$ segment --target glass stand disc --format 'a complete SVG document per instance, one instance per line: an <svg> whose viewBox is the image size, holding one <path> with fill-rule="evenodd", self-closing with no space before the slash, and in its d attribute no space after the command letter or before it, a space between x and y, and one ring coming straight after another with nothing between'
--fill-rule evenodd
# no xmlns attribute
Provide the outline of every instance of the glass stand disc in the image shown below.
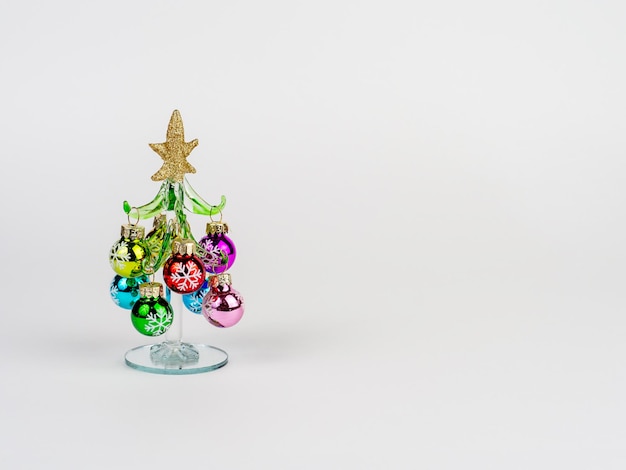
<svg viewBox="0 0 626 470"><path fill-rule="evenodd" d="M146 372L170 375L181 375L208 372L222 367L228 363L228 356L226 352L218 348L204 344L194 344L177 341L166 341L162 343L136 347L128 351L125 356L125 363L130 367Z"/></svg>

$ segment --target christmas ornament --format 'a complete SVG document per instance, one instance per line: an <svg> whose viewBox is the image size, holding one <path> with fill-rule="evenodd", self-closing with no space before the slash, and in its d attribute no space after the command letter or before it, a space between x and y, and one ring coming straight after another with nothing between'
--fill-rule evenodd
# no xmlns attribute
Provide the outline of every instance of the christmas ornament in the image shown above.
<svg viewBox="0 0 626 470"><path fill-rule="evenodd" d="M182 294L188 294L200 289L205 279L205 269L203 263L195 254L195 242L191 239L176 239L172 244L172 255L166 262L163 267L163 277L166 284L172 291Z"/></svg>
<svg viewBox="0 0 626 470"><path fill-rule="evenodd" d="M230 238L226 235L229 230L227 223L210 221L206 227L206 235L200 239L198 243L202 249L201 257L207 272L213 274L219 274L229 269L234 263L236 256L236 249L234 244Z"/></svg>
<svg viewBox="0 0 626 470"><path fill-rule="evenodd" d="M144 283L139 286L140 294L140 299L133 305L131 313L131 320L133 325L138 332L147 336L158 336L166 332L172 324L173 318L173 311L171 305L163 297L163 287L161 283L155 282Z"/></svg>
<svg viewBox="0 0 626 470"><path fill-rule="evenodd" d="M135 225L129 223L121 226L121 238L112 247L110 251L109 260L112 268L118 275L129 278L137 277L144 274L143 267L143 262L147 255L148 251L143 240L145 232L144 226Z"/></svg>
<svg viewBox="0 0 626 470"><path fill-rule="evenodd" d="M140 297L139 285L149 281L148 276L144 275L134 278L127 278L116 274L110 285L110 294L112 299L115 304L124 309L132 309L133 306Z"/></svg>
<svg viewBox="0 0 626 470"><path fill-rule="evenodd" d="M200 289L192 293L183 295L182 298L183 303L186 308L193 313L198 314L202 313L202 301L204 297L210 290L207 279L205 280Z"/></svg>
<svg viewBox="0 0 626 470"><path fill-rule="evenodd" d="M209 276L210 291L204 298L202 304L202 313L207 320L213 325L219 327L230 327L239 322L244 313L244 303L243 299L239 293L231 287L232 283L231 276L227 273L217 275Z"/></svg>

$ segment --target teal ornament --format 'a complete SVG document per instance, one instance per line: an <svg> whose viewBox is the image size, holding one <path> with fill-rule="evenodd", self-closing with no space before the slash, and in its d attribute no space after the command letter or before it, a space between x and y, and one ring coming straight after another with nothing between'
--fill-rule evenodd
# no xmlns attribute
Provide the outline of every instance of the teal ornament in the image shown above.
<svg viewBox="0 0 626 470"><path fill-rule="evenodd" d="M120 275L116 275L113 279L110 285L110 294L111 298L116 305L124 309L130 310L140 297L139 285L149 281L148 276L144 275L133 278L124 277Z"/></svg>

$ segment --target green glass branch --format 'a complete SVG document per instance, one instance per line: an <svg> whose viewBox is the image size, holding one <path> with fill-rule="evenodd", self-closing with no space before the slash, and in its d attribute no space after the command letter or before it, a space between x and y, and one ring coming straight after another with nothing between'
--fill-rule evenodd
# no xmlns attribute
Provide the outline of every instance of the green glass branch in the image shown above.
<svg viewBox="0 0 626 470"><path fill-rule="evenodd" d="M191 212L201 215L208 215L210 216L218 214L222 211L226 203L226 199L224 195L221 196L221 202L217 205L212 205L205 201L193 188L185 178L183 181L184 192L187 197L185 202L190 201L191 208L186 205L186 208Z"/></svg>
<svg viewBox="0 0 626 470"><path fill-rule="evenodd" d="M226 198L222 196L219 205L212 205L205 201L193 188L185 178L182 182L176 182L166 179L162 184L157 195L148 203L138 207L133 207L125 200L123 204L124 211L131 218L145 219L159 216L166 212L173 212L174 218L168 222L163 223L154 229L146 238L152 255L146 260L146 267L151 272L158 270L169 255L171 240L178 236L195 240L197 247L197 255L206 257L206 252L193 235L185 210L196 214L212 216L220 213L226 205Z"/></svg>
<svg viewBox="0 0 626 470"><path fill-rule="evenodd" d="M140 219L145 219L153 217L159 214L166 209L165 202L168 188L167 187L167 181L162 184L158 193L152 201L144 205L134 208L125 200L123 204L123 208L125 213L131 216L136 216ZM137 214L129 214L132 210L136 208Z"/></svg>
<svg viewBox="0 0 626 470"><path fill-rule="evenodd" d="M132 217L136 215L141 219L145 219L153 217L166 210L172 210L179 214L182 212L183 207L196 214L212 216L218 214L224 209L226 202L226 198L222 195L219 205L211 205L200 196L193 188L185 178L182 185L174 183L168 180L164 181L159 191L153 200L141 206L134 208L128 201L124 201L123 206L124 212ZM136 209L137 214L131 214L132 209Z"/></svg>

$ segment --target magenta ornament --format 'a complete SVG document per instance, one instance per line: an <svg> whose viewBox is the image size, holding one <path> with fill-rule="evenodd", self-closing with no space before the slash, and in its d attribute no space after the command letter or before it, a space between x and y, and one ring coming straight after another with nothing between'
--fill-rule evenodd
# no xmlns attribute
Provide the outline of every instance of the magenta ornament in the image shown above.
<svg viewBox="0 0 626 470"><path fill-rule="evenodd" d="M236 249L232 240L226 235L228 232L228 224L220 222L208 222L206 229L206 235L200 239L198 243L200 246L199 254L206 270L210 274L221 274L230 268L234 263L236 256Z"/></svg>
<svg viewBox="0 0 626 470"><path fill-rule="evenodd" d="M231 275L226 273L224 274L210 276L209 279L210 290L204 298L202 302L202 314L212 325L223 328L230 327L238 323L241 319L244 313L244 302L242 297L239 292L232 288Z"/></svg>

